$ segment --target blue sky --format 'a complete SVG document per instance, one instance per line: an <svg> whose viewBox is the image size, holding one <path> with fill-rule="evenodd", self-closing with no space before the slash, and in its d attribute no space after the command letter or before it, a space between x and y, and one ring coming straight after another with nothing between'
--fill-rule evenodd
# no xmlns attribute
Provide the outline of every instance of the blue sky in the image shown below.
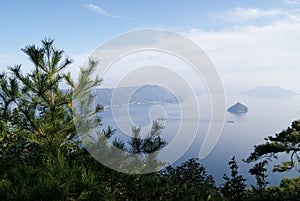
<svg viewBox="0 0 300 201"><path fill-rule="evenodd" d="M297 86L298 76L300 72L299 63L300 44L299 40L300 30L300 1L294 0L254 0L248 1L226 0L192 0L188 1L160 0L129 0L125 1L107 0L93 0L89 1L79 0L51 0L46 1L34 0L29 1L3 0L0 7L0 70L4 69L10 64L23 63L25 68L30 69L28 61L20 49L29 44L39 44L39 41L45 37L50 37L55 39L57 47L64 49L69 56L75 60L77 66L101 43L117 34L139 28L163 28L178 32L188 37L198 43L200 47L204 49L215 63L226 86L233 88L237 86L249 88L259 85L278 85L300 92L300 86Z"/></svg>

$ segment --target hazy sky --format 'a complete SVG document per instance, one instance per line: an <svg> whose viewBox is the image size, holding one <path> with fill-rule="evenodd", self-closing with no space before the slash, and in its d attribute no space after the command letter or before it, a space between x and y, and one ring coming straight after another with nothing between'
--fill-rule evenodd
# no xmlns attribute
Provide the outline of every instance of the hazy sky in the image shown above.
<svg viewBox="0 0 300 201"><path fill-rule="evenodd" d="M75 72L77 68L95 48L108 39L118 34L140 28L165 28L180 33L196 42L209 56L216 65L226 89L239 88L251 88L260 85L279 85L284 88L288 88L300 93L299 77L300 73L300 1L294 0L253 0L249 1L225 0L194 0L187 1L165 0L129 0L125 1L107 0L93 0L89 1L79 0L50 0L46 1L34 0L29 1L3 0L0 4L0 69L4 70L8 65L22 63L26 69L30 71L30 66L25 55L19 50L30 43L38 44L45 36L55 39L57 47L65 50L66 54L73 58L75 62L71 70Z"/></svg>

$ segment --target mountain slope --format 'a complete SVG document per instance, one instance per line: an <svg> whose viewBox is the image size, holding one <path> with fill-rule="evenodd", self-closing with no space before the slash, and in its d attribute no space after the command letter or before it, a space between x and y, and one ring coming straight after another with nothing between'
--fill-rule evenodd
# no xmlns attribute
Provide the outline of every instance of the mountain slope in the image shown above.
<svg viewBox="0 0 300 201"><path fill-rule="evenodd" d="M156 102L173 103L178 103L178 102L175 96L167 89L160 86L154 85L146 85L142 86L138 86L122 87L114 89L112 88L105 88L97 89L96 92L96 99L97 103L99 103L104 106L108 106L112 104L111 102L113 97L113 104L116 105L140 103L143 104Z"/></svg>
<svg viewBox="0 0 300 201"><path fill-rule="evenodd" d="M240 95L252 96L259 97L278 97L293 96L298 94L292 91L293 90L285 89L280 87L275 85L276 86L259 86L253 89L249 90L245 92L240 93Z"/></svg>

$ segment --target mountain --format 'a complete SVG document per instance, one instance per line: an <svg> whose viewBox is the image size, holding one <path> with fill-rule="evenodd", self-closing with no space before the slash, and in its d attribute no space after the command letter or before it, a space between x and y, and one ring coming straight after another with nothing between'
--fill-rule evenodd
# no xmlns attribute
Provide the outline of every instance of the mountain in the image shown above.
<svg viewBox="0 0 300 201"><path fill-rule="evenodd" d="M104 106L109 106L112 104L117 105L128 104L135 104L160 103L178 103L178 102L175 96L167 89L163 87L155 85L145 85L143 86L135 86L115 88L101 88L96 90L96 99L97 103L99 103ZM111 103L113 97L114 97L113 102L114 103Z"/></svg>
<svg viewBox="0 0 300 201"><path fill-rule="evenodd" d="M259 86L253 89L249 90L245 92L240 93L240 95L252 96L263 97L280 97L293 96L298 94L292 91L293 90L285 89L280 87L275 85L276 86Z"/></svg>
<svg viewBox="0 0 300 201"><path fill-rule="evenodd" d="M239 103L237 103L234 105L230 107L229 107L227 111L231 113L235 113L238 114L242 113L246 113L248 112L248 108L244 105L238 102Z"/></svg>

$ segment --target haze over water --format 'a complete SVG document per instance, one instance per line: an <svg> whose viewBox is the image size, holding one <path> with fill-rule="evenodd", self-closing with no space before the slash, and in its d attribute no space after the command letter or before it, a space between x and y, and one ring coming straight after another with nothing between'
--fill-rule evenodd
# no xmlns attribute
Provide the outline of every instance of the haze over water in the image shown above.
<svg viewBox="0 0 300 201"><path fill-rule="evenodd" d="M217 183L222 183L224 173L229 173L229 168L227 164L232 157L235 156L240 167L240 173L248 179L247 184L255 184L254 178L248 172L249 168L254 164L246 164L241 160L247 158L252 151L254 146L264 142L265 137L276 134L289 126L293 120L299 119L300 113L300 96L284 97L277 98L265 97L266 98L235 95L228 95L226 98L226 104L227 108L237 102L241 102L247 106L249 110L247 114L233 114L226 112L226 116L225 125L221 136L217 144L211 153L204 159L200 161L206 168L209 173L213 175ZM179 127L181 120L179 104L172 104L164 103L162 104L135 104L129 106L129 111L132 122L126 119L127 112L126 107L119 106L114 108L116 117L125 118L121 126L126 126L130 129L134 121L137 126L143 126L151 125L151 118L158 118L162 117L166 123L166 127L162 132L162 138L169 142L174 138L175 134ZM173 165L178 165L192 157L197 157L210 122L211 113L207 95L202 95L197 97L199 101L200 111L200 124L196 139L188 151ZM107 111L101 113L104 127L110 125L117 130L116 135L122 138L126 141L128 138L122 134L114 122L111 108L108 108ZM298 173L294 170L287 173L274 173L268 177L268 181L272 184L279 184L280 180L285 176L296 176ZM196 119L182 119L183 123L194 125L194 121L199 121ZM267 166L269 173L272 171L273 166L271 163ZM279 164L280 160L275 160L275 164ZM186 130L186 135L189 135L189 130ZM233 121L233 124L226 121Z"/></svg>

